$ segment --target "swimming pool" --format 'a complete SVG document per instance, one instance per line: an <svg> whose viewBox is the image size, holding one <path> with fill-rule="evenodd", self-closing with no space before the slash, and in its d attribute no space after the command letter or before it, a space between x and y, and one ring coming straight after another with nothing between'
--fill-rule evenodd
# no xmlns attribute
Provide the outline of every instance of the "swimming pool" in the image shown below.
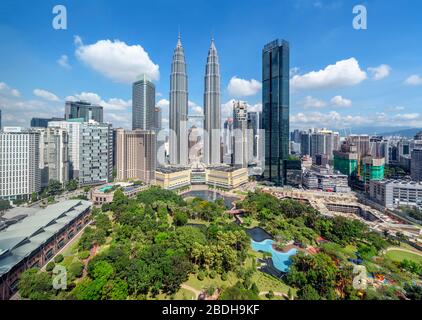
<svg viewBox="0 0 422 320"><path fill-rule="evenodd" d="M101 188L100 187L99 191L104 193L107 192L107 191L112 189L114 187L112 186L106 186Z"/></svg>
<svg viewBox="0 0 422 320"><path fill-rule="evenodd" d="M274 240L268 239L261 242L256 242L251 239L252 245L252 249L255 251L260 252L260 251L272 254L272 259L274 267L278 270L282 272L288 272L289 268L291 264L291 257L297 254L298 249L292 249L286 253L280 252L274 249L273 246Z"/></svg>

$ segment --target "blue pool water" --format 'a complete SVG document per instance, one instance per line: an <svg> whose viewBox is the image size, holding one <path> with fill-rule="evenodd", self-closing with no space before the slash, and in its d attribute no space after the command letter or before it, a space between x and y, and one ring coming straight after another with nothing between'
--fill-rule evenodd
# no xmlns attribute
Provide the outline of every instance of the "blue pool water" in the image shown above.
<svg viewBox="0 0 422 320"><path fill-rule="evenodd" d="M112 189L114 187L110 186L107 186L100 188L99 191L104 193L105 192Z"/></svg>
<svg viewBox="0 0 422 320"><path fill-rule="evenodd" d="M272 248L274 241L270 239L261 242L256 242L252 240L252 249L255 251L260 252L260 251L272 254L272 260L275 268L282 272L287 272L291 263L291 257L297 254L297 249L292 249L286 253L279 252Z"/></svg>

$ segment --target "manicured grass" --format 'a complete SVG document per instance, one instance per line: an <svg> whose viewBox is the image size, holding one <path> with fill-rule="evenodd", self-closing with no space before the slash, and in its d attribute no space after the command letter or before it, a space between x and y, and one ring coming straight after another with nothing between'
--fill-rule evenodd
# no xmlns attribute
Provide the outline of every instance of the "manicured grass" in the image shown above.
<svg viewBox="0 0 422 320"><path fill-rule="evenodd" d="M296 289L293 288L287 285L280 280L277 279L271 276L259 271L257 271L252 277L252 281L256 283L260 292L269 292L267 291L279 292L283 293L287 295L290 289L294 298L296 295ZM263 296L260 297L263 298Z"/></svg>
<svg viewBox="0 0 422 320"><path fill-rule="evenodd" d="M236 284L238 280L238 279L235 273L229 271L228 275L228 279L225 281L222 280L220 275L217 275L215 279L210 279L212 278L207 277L202 281L198 280L196 274L190 274L189 279L185 284L194 288L200 291L203 289L208 287L212 285L216 287L222 288L232 286Z"/></svg>
<svg viewBox="0 0 422 320"><path fill-rule="evenodd" d="M399 249L393 249L395 250L391 250L386 253L386 257L394 261L396 261L400 262L404 260L408 260L420 263L422 262L422 255L419 255L403 251L402 251Z"/></svg>
<svg viewBox="0 0 422 320"><path fill-rule="evenodd" d="M176 300L196 300L194 293L186 289L182 288L176 293L176 294L174 298Z"/></svg>

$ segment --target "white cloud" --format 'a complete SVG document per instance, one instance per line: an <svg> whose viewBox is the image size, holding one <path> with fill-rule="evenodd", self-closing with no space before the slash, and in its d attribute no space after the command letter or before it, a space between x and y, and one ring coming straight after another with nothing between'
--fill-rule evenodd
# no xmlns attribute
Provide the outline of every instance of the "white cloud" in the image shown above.
<svg viewBox="0 0 422 320"><path fill-rule="evenodd" d="M365 117L358 115L342 115L336 111L332 111L327 113L316 112L310 113L299 113L295 115L291 116L291 120L292 124L297 126L312 127L321 127L342 128L352 126L357 126L361 125L370 124L371 120Z"/></svg>
<svg viewBox="0 0 422 320"><path fill-rule="evenodd" d="M349 59L340 61L333 65L328 65L325 69L317 71L313 71L303 75L296 75L291 78L291 86L293 90L321 89L356 85L367 79L367 73L361 69L358 62L354 57Z"/></svg>
<svg viewBox="0 0 422 320"><path fill-rule="evenodd" d="M71 69L71 67L69 63L69 60L67 55L62 55L57 61L57 63L61 66L66 69Z"/></svg>
<svg viewBox="0 0 422 320"><path fill-rule="evenodd" d="M248 103L248 112L261 112L262 110L262 104L260 103L253 105L249 105Z"/></svg>
<svg viewBox="0 0 422 320"><path fill-rule="evenodd" d="M292 69L291 67L289 74L290 72L290 77L292 77L298 74L300 70L301 69L297 67L293 67Z"/></svg>
<svg viewBox="0 0 422 320"><path fill-rule="evenodd" d="M42 89L35 89L34 91L33 89L33 94L36 96L46 100L49 101L55 102L60 101L59 97L53 93L50 92Z"/></svg>
<svg viewBox="0 0 422 320"><path fill-rule="evenodd" d="M398 114L394 116L394 119L401 120L415 120L419 118L420 116L420 114L418 113L408 113L404 114Z"/></svg>
<svg viewBox="0 0 422 320"><path fill-rule="evenodd" d="M385 110L388 112L399 112L405 110L405 107L401 106L393 106L395 107L390 107Z"/></svg>
<svg viewBox="0 0 422 320"><path fill-rule="evenodd" d="M262 84L258 81L254 79L249 80L241 79L236 76L235 76L231 78L231 79L228 86L228 91L231 96L238 97L252 96L258 93L262 88Z"/></svg>
<svg viewBox="0 0 422 320"><path fill-rule="evenodd" d="M188 104L190 110L189 114L196 115L203 115L204 112L202 107L196 104L195 102L189 101Z"/></svg>
<svg viewBox="0 0 422 320"><path fill-rule="evenodd" d="M164 108L168 108L170 103L169 100L165 99L160 99L162 100L158 101L157 106L163 109Z"/></svg>
<svg viewBox="0 0 422 320"><path fill-rule="evenodd" d="M422 85L422 77L418 75L413 75L406 79L405 84L408 85L413 86L417 86Z"/></svg>
<svg viewBox="0 0 422 320"><path fill-rule="evenodd" d="M141 45L129 45L119 40L100 40L93 44L87 45L83 44L81 39L76 36L74 41L77 47L75 53L78 58L94 70L111 79L117 82L126 83L131 83L135 81L140 74L145 74L153 80L159 80L159 66L153 63L148 54Z"/></svg>
<svg viewBox="0 0 422 320"><path fill-rule="evenodd" d="M319 99L315 98L311 96L308 96L298 103L301 107L306 108L322 108L326 106L327 104L326 102Z"/></svg>
<svg viewBox="0 0 422 320"><path fill-rule="evenodd" d="M103 106L106 110L118 110L122 111L126 110L132 106L132 100L125 100L118 98L112 98L107 101L103 100L98 94L90 92L83 92L72 96L65 97L67 101L76 101L80 100Z"/></svg>
<svg viewBox="0 0 422 320"><path fill-rule="evenodd" d="M12 88L5 83L4 82L0 82L0 94L2 94L8 96L16 97L20 97L20 92L16 89Z"/></svg>
<svg viewBox="0 0 422 320"><path fill-rule="evenodd" d="M372 126L376 127L380 126L387 127L392 126L397 127L422 127L422 116L418 113L412 113L391 115L391 113L378 112L374 114L355 115L341 114L335 110L327 113L318 112L304 113L299 113L291 116L291 123L293 128L304 128L302 129L310 128L323 127L339 129L363 126Z"/></svg>
<svg viewBox="0 0 422 320"><path fill-rule="evenodd" d="M377 67L370 67L368 68L368 72L372 75L372 79L375 80L380 80L385 78L389 76L392 69L389 65L383 64Z"/></svg>
<svg viewBox="0 0 422 320"><path fill-rule="evenodd" d="M75 35L74 38L74 45L77 46L82 46L83 44L82 38L79 35Z"/></svg>
<svg viewBox="0 0 422 320"><path fill-rule="evenodd" d="M342 107L348 107L352 106L352 101L343 97L339 95L334 97L330 101L333 106Z"/></svg>
<svg viewBox="0 0 422 320"><path fill-rule="evenodd" d="M222 121L224 121L228 118L232 118L233 116L233 105L236 100L234 99L232 99L226 102L227 103L222 104L221 109L221 113Z"/></svg>

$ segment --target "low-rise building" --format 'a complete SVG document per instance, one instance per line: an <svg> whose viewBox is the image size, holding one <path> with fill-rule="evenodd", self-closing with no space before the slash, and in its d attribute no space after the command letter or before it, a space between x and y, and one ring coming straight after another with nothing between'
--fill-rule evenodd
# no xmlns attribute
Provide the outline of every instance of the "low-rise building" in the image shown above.
<svg viewBox="0 0 422 320"><path fill-rule="evenodd" d="M10 225L0 233L0 300L5 300L10 298L17 290L18 280L21 273L30 268L41 268L46 264L70 241L75 237L78 233L90 220L91 202L80 200L69 200L52 205Z"/></svg>
<svg viewBox="0 0 422 320"><path fill-rule="evenodd" d="M332 170L327 168L313 166L311 170L305 170L303 177L303 185L308 189L318 189L327 192L347 193L351 191L351 189L348 185L348 176Z"/></svg>
<svg viewBox="0 0 422 320"><path fill-rule="evenodd" d="M206 169L206 183L210 186L222 188L227 189L231 189L236 188L248 182L248 169L241 166L218 166L214 167L210 167Z"/></svg>
<svg viewBox="0 0 422 320"><path fill-rule="evenodd" d="M398 208L401 206L417 206L422 208L422 183L418 182L399 180L384 180L382 181L371 181L370 186L370 196L372 200L382 205L387 208L392 209Z"/></svg>
<svg viewBox="0 0 422 320"><path fill-rule="evenodd" d="M145 190L149 187L143 184L139 185L131 183L112 183L114 184L109 184L97 187L91 190L90 194L90 198L92 202L96 205L101 205L107 203L112 203L114 196L114 192L119 189L121 189L124 195L130 198L134 198L140 192Z"/></svg>
<svg viewBox="0 0 422 320"><path fill-rule="evenodd" d="M155 183L163 189L172 190L190 186L191 184L191 169L184 167L172 167L167 167L156 168L155 179Z"/></svg>

